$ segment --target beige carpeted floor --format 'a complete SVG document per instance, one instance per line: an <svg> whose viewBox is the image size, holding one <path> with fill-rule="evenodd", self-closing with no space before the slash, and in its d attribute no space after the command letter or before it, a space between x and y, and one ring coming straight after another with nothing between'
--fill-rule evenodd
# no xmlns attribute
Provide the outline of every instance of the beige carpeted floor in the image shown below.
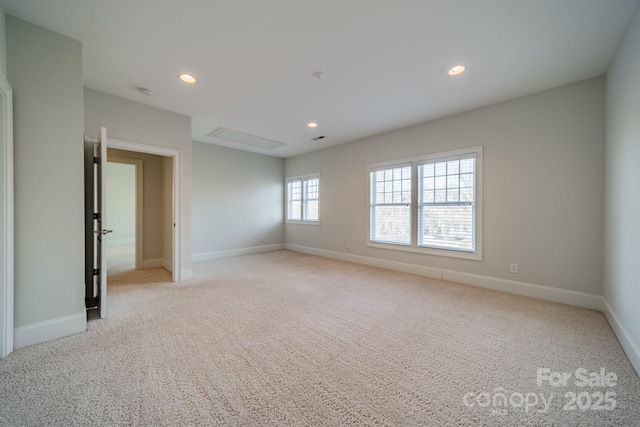
<svg viewBox="0 0 640 427"><path fill-rule="evenodd" d="M195 280L174 284L165 270L139 271L118 275L110 284L109 319L89 321L89 332L16 351L0 363L0 425L225 425L254 426L277 425L513 426L517 425L582 426L616 425L637 426L640 422L640 382L602 314L598 312L287 251L275 252L197 263ZM588 372L616 373L616 385L578 387L575 372L583 367ZM539 368L571 374L566 386L553 387L546 380L538 387L536 373Z"/></svg>

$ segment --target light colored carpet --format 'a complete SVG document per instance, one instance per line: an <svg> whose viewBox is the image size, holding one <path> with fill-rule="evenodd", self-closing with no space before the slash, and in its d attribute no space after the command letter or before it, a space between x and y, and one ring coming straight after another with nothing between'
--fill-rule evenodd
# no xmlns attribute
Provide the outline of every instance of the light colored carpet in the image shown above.
<svg viewBox="0 0 640 427"><path fill-rule="evenodd" d="M618 425L637 426L640 419L640 382L602 314L598 312L287 251L277 251L195 264L196 279L178 284L169 283L170 274L161 269L123 274L110 282L109 319L89 321L89 332L16 351L0 363L0 425L230 425L251 426L280 425L514 426L519 425L580 426ZM575 373L580 367L594 373L602 368L618 375L615 387L577 387ZM536 375L538 367L573 374L566 387L537 386ZM615 392L615 410L592 409L600 393ZM519 396L533 403L532 395L555 396L545 414L543 402L527 407ZM567 393L582 393L575 410L564 409ZM483 405L501 392L512 400L504 406Z"/></svg>

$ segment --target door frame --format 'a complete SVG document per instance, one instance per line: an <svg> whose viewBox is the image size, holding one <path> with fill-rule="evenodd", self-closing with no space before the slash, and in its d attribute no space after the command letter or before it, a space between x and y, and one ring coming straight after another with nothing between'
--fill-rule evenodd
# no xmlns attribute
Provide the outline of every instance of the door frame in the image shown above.
<svg viewBox="0 0 640 427"><path fill-rule="evenodd" d="M3 176L3 221L0 225L3 237L0 242L3 248L4 255L0 261L0 269L4 272L0 276L0 290L3 302L0 306L0 316L3 325L0 329L0 359L4 358L13 351L14 283L14 212L13 141L13 113L12 90L4 75L0 72L0 101L3 113L0 118L0 148L3 154L3 161L0 172Z"/></svg>
<svg viewBox="0 0 640 427"><path fill-rule="evenodd" d="M138 270L143 268L143 217L143 161L139 159L135 159L117 156L110 156L107 152L107 163L116 163L133 165L135 169L135 269ZM108 142L107 148L113 148L115 147L110 147Z"/></svg>
<svg viewBox="0 0 640 427"><path fill-rule="evenodd" d="M172 175L173 194L172 209L173 218L172 249L172 282L178 282L182 280L182 267L181 256L182 234L182 219L180 214L181 200L181 183L180 179L181 163L181 152L178 150L146 144L111 138L107 138L107 148L113 148L131 151L158 155L172 158L172 164L173 168Z"/></svg>

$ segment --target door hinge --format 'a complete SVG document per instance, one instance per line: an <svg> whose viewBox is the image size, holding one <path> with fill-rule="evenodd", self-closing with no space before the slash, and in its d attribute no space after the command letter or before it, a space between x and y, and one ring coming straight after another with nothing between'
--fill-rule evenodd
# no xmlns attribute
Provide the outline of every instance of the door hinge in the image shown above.
<svg viewBox="0 0 640 427"><path fill-rule="evenodd" d="M100 275L100 269L93 269L93 275L96 276Z"/></svg>
<svg viewBox="0 0 640 427"><path fill-rule="evenodd" d="M96 164L100 163L100 159L97 157L93 157L93 163Z"/></svg>
<svg viewBox="0 0 640 427"><path fill-rule="evenodd" d="M93 218L94 220L98 220L99 222L100 218L101 220L100 213L93 213Z"/></svg>

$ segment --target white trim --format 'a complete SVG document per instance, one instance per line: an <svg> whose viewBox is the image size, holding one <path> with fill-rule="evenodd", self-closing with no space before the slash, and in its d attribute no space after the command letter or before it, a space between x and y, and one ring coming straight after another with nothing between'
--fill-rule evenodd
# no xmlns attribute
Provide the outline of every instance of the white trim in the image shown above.
<svg viewBox="0 0 640 427"><path fill-rule="evenodd" d="M83 310L81 313L19 327L14 329L14 341L15 349L18 349L56 339L86 331L86 314Z"/></svg>
<svg viewBox="0 0 640 427"><path fill-rule="evenodd" d="M314 248L286 243L284 248L292 251L310 254L350 262L388 269L437 279L441 279L441 269L381 259L328 250Z"/></svg>
<svg viewBox="0 0 640 427"><path fill-rule="evenodd" d="M477 253L466 251L450 249L440 249L423 247L410 244L398 244L370 241L368 238L365 245L372 248L406 252L438 256L452 258L467 259L476 261L481 259Z"/></svg>
<svg viewBox="0 0 640 427"><path fill-rule="evenodd" d="M578 291L568 290L560 288L529 283L493 277L442 269L442 279L445 280L509 293L524 296L565 304L601 311L604 309L603 296L595 294Z"/></svg>
<svg viewBox="0 0 640 427"><path fill-rule="evenodd" d="M142 160L116 156L109 156L107 152L107 163L117 163L134 165L135 169L136 182L135 193L135 239L128 244L135 244L135 269L141 269L143 258L143 238L144 212L143 199L144 195L143 182L143 176L144 169ZM117 244L107 238L107 246L113 246ZM128 243L118 243L125 246ZM115 242L119 242L117 239Z"/></svg>
<svg viewBox="0 0 640 427"><path fill-rule="evenodd" d="M492 277L454 271L369 257L291 244L286 243L284 249L315 255L377 267L449 281L520 295L602 311L604 307L602 296L595 294L515 281Z"/></svg>
<svg viewBox="0 0 640 427"><path fill-rule="evenodd" d="M0 268L2 272L0 276L0 290L4 304L0 309L0 313L4 327L0 332L0 359L9 355L14 350L14 332L13 328L14 306L14 210L13 157L13 113L12 90L4 75L0 73L0 101L2 105L4 114L0 118L1 131L0 140L4 161L2 168L4 188L2 188L4 210L3 214L4 220L0 227L2 238L0 243L3 247L4 257L0 261Z"/></svg>
<svg viewBox="0 0 640 427"><path fill-rule="evenodd" d="M155 258L157 259L153 259L143 260L142 267L142 269L148 269L159 268L164 267L165 260L161 258Z"/></svg>
<svg viewBox="0 0 640 427"><path fill-rule="evenodd" d="M159 155L173 158L173 224L174 222L172 241L173 252L172 257L172 281L177 282L182 281L182 266L181 257L183 237L182 234L182 222L180 212L182 204L181 199L181 153L179 150L110 138L109 137L107 147Z"/></svg>
<svg viewBox="0 0 640 427"><path fill-rule="evenodd" d="M604 305L604 309L603 311L610 325L628 358L636 371L637 374L640 375L640 349L637 342L636 344L633 339L621 322L613 309L606 299L607 298L603 298Z"/></svg>
<svg viewBox="0 0 640 427"><path fill-rule="evenodd" d="M270 245L265 245L247 248L242 248L227 250L195 254L192 254L191 258L192 262L206 261L207 260L218 259L250 254L257 253L274 251L284 249L285 244L272 244Z"/></svg>
<svg viewBox="0 0 640 427"><path fill-rule="evenodd" d="M173 269L172 264L171 262L163 258L161 261L161 267L165 269L171 273L173 273Z"/></svg>
<svg viewBox="0 0 640 427"><path fill-rule="evenodd" d="M143 260L142 265L142 269L164 268L165 269L170 272L173 270L171 262L163 258L159 258L155 259Z"/></svg>

